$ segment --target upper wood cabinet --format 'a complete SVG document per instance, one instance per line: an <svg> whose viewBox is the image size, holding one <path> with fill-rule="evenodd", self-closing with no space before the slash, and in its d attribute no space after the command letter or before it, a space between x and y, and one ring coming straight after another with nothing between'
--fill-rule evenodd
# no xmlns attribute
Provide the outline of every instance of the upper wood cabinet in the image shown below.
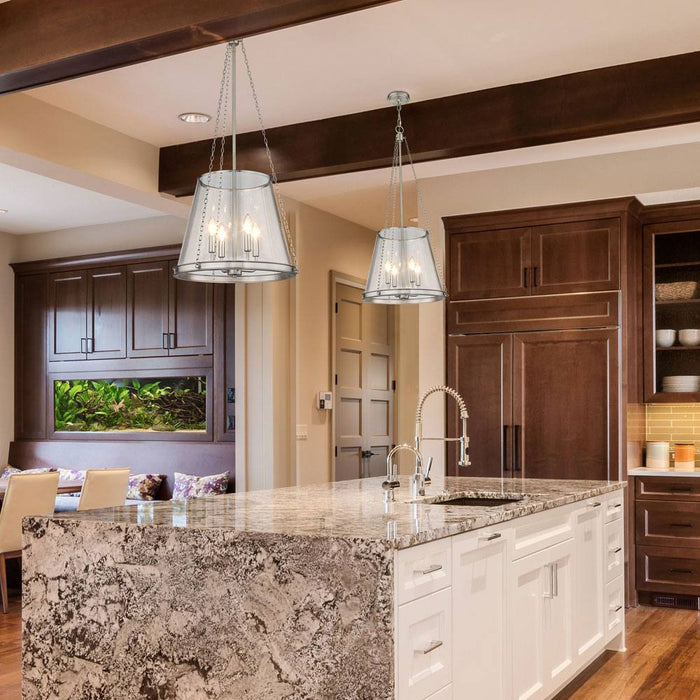
<svg viewBox="0 0 700 700"><path fill-rule="evenodd" d="M49 276L49 360L113 359L126 357L125 335L126 301L125 267L108 267L95 269L53 274Z"/></svg>
<svg viewBox="0 0 700 700"><path fill-rule="evenodd" d="M154 261L129 265L127 271L127 357L155 357L168 355L169 310L169 261Z"/></svg>
<svg viewBox="0 0 700 700"><path fill-rule="evenodd" d="M620 218L607 218L524 227L461 230L460 223L468 217L445 220L449 238L449 287L451 300L467 300L615 290L620 289Z"/></svg>
<svg viewBox="0 0 700 700"><path fill-rule="evenodd" d="M211 354L213 338L213 285L174 279L173 270L178 261L169 261L169 330L170 336L169 355L186 355Z"/></svg>

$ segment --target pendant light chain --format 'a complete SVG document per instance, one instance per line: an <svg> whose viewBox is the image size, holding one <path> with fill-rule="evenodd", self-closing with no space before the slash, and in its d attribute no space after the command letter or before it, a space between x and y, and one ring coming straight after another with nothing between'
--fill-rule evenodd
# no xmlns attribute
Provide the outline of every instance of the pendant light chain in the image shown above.
<svg viewBox="0 0 700 700"><path fill-rule="evenodd" d="M427 212L416 172L409 145L408 140L404 138L406 146L407 156L411 169L416 189L419 214L422 218L425 226L429 225ZM435 262L441 287L443 291L446 291L446 287L443 268L442 264L438 258Z"/></svg>
<svg viewBox="0 0 700 700"><path fill-rule="evenodd" d="M295 246L291 234L283 199L280 191L276 172L270 149L257 94L253 79L251 70L244 43L241 39L240 44L253 99L258 121L262 136L270 170L272 183L275 196L279 210L282 226L290 253L293 265L296 266L297 262Z"/></svg>

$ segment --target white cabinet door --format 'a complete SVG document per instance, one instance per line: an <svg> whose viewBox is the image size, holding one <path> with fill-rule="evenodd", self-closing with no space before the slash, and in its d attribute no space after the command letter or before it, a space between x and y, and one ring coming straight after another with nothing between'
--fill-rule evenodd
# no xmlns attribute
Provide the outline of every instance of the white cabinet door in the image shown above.
<svg viewBox="0 0 700 700"><path fill-rule="evenodd" d="M482 700L506 700L510 694L507 599L509 557L507 532L489 529L453 537L452 586L453 635L453 693L455 698L472 698Z"/></svg>
<svg viewBox="0 0 700 700"><path fill-rule="evenodd" d="M570 675L575 656L573 640L573 591L574 543L570 540L544 551L549 556L543 571L544 585L544 650L545 672L547 683L547 692L560 684ZM595 540L600 551L600 540Z"/></svg>
<svg viewBox="0 0 700 700"><path fill-rule="evenodd" d="M604 508L601 501L597 500L588 503L574 514L575 571L574 580L574 640L577 659L583 660L592 653L593 648L599 646L604 637L604 584L605 580L604 563Z"/></svg>
<svg viewBox="0 0 700 700"><path fill-rule="evenodd" d="M569 540L516 561L512 566L513 576L511 586L512 601L511 608L512 636L512 696L518 700L545 697L549 690L561 684L569 673L573 662L572 616L573 606L573 540Z"/></svg>

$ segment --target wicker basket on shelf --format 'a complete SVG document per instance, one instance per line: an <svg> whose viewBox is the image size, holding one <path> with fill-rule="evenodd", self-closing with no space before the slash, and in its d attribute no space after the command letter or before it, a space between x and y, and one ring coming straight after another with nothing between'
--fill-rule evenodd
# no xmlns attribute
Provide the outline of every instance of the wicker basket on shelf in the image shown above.
<svg viewBox="0 0 700 700"><path fill-rule="evenodd" d="M660 283L655 284L655 298L657 302L687 300L697 298L700 292L700 284L696 281L676 281L678 282Z"/></svg>

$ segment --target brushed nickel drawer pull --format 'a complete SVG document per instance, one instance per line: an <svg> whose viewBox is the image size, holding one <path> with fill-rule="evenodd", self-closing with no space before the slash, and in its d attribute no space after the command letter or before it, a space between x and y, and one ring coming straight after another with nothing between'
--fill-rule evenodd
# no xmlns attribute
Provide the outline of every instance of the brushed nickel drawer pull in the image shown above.
<svg viewBox="0 0 700 700"><path fill-rule="evenodd" d="M620 508L622 507L622 503L618 503L614 504L613 508Z"/></svg>
<svg viewBox="0 0 700 700"><path fill-rule="evenodd" d="M442 646L443 646L443 642L438 640L432 640L426 648L414 651L416 652L414 653L426 655L437 649Z"/></svg>
<svg viewBox="0 0 700 700"><path fill-rule="evenodd" d="M617 605L619 606L613 607L611 606L609 610L612 612L618 612L622 609L622 605Z"/></svg>
<svg viewBox="0 0 700 700"><path fill-rule="evenodd" d="M442 570L443 566L439 564L434 564L423 570L415 570L414 573L421 575L428 575L436 572Z"/></svg>
<svg viewBox="0 0 700 700"><path fill-rule="evenodd" d="M616 554L621 552L622 551L622 547L618 547L616 548L611 548L609 549L609 553L611 553Z"/></svg>
<svg viewBox="0 0 700 700"><path fill-rule="evenodd" d="M479 540L484 541L492 541L501 537L501 533L493 533L493 534L486 536L482 536L478 538Z"/></svg>

